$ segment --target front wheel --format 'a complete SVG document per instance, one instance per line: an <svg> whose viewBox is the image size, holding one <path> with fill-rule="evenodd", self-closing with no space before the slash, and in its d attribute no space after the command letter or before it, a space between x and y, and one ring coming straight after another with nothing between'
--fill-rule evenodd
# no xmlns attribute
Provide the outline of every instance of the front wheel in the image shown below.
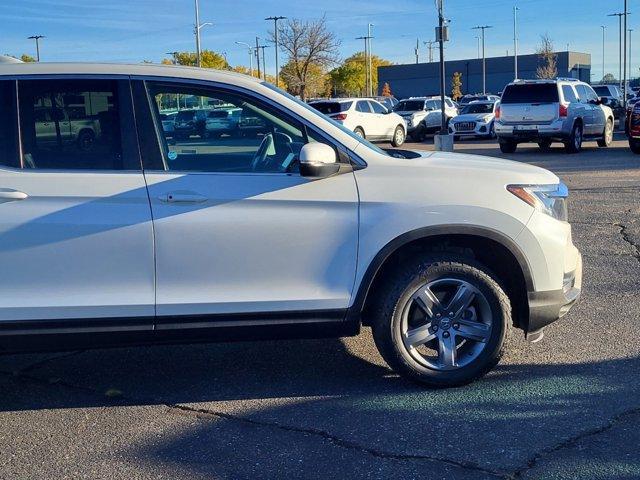
<svg viewBox="0 0 640 480"><path fill-rule="evenodd" d="M359 136L357 137L365 138L365 134L363 129L360 127L356 127L354 130L355 135Z"/></svg>
<svg viewBox="0 0 640 480"><path fill-rule="evenodd" d="M606 122L602 138L597 141L598 146L604 148L610 146L613 140L614 120L610 119Z"/></svg>
<svg viewBox="0 0 640 480"><path fill-rule="evenodd" d="M481 377L497 364L505 350L512 319L509 299L488 269L470 259L452 254L423 255L404 263L389 278L381 296L381 303L372 324L374 340L383 358L396 372L409 379L432 387L449 387L467 384Z"/></svg>
<svg viewBox="0 0 640 480"><path fill-rule="evenodd" d="M393 147L399 147L404 144L405 140L405 132L403 127L401 126L397 126L394 132L391 143Z"/></svg>

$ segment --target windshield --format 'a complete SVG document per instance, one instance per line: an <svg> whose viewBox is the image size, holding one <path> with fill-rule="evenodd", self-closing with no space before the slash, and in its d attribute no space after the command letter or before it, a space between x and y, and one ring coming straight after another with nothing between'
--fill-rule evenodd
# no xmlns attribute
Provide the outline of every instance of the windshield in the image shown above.
<svg viewBox="0 0 640 480"><path fill-rule="evenodd" d="M331 123L349 136L377 153L379 153L390 157L391 155L368 141L357 135L352 131L348 129L338 122L323 114L311 106L285 91L267 82L262 82L262 85L284 96L290 100L305 108L307 111L311 112L323 120Z"/></svg>
<svg viewBox="0 0 640 480"><path fill-rule="evenodd" d="M593 86L593 88L598 95L601 96L610 96L611 94L608 87L606 86Z"/></svg>
<svg viewBox="0 0 640 480"><path fill-rule="evenodd" d="M424 109L424 101L419 101L415 100L407 101L401 101L392 109L395 111L419 111Z"/></svg>
<svg viewBox="0 0 640 480"><path fill-rule="evenodd" d="M479 103L477 104L469 104L462 110L461 114L473 114L492 113L493 111L494 104L484 103Z"/></svg>
<svg viewBox="0 0 640 480"><path fill-rule="evenodd" d="M327 115L335 114L346 111L350 108L352 102L315 102L308 104L317 110Z"/></svg>

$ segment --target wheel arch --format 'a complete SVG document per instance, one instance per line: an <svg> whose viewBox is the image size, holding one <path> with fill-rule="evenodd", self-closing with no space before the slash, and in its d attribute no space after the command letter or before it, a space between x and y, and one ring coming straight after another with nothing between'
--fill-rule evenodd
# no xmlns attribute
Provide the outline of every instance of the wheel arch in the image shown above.
<svg viewBox="0 0 640 480"><path fill-rule="evenodd" d="M427 227L407 232L393 239L382 248L370 263L358 286L351 312L360 315L363 325L369 325L372 312L376 307L376 292L383 284L385 278L401 260L410 256L426 252L437 252L462 254L481 262L494 272L511 300L514 311L513 319L516 327L526 328L529 314L527 293L534 290L533 278L526 257L512 239L495 230L484 227L465 225Z"/></svg>

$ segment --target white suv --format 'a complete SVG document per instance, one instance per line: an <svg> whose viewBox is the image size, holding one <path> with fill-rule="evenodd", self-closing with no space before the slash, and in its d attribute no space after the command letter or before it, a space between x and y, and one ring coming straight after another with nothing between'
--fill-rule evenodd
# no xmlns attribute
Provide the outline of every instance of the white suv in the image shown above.
<svg viewBox="0 0 640 480"><path fill-rule="evenodd" d="M572 243L564 186L554 174L534 166L478 156L394 150L392 156L279 89L248 76L202 69L146 65L130 66L33 63L0 65L0 188L0 350L7 352L240 339L357 335L362 325L372 327L376 344L389 365L406 377L429 385L450 386L471 382L491 369L503 354L511 326L523 330L529 340L540 340L543 328L567 312L577 299L581 288L581 256ZM169 146L163 133L161 111L191 109L213 110L221 104L240 109L240 125L246 134L179 138ZM99 127L90 146L64 142L61 124L69 117L95 120ZM39 129L35 112L47 108L57 133Z"/></svg>
<svg viewBox="0 0 640 480"><path fill-rule="evenodd" d="M412 97L402 100L394 107L394 111L404 118L407 124L407 130L412 139L416 141L423 141L428 133L433 133L440 130L442 121L441 114L441 98L437 96L432 96L428 97ZM445 115L448 124L450 119L458 115L458 109L449 97L445 97Z"/></svg>
<svg viewBox="0 0 640 480"><path fill-rule="evenodd" d="M347 98L343 99L333 99L309 102L312 107L327 115L335 121L340 123L360 137L373 141L381 141L390 142L395 147L399 147L404 143L406 136L406 124L402 117L388 109L376 100L357 98Z"/></svg>

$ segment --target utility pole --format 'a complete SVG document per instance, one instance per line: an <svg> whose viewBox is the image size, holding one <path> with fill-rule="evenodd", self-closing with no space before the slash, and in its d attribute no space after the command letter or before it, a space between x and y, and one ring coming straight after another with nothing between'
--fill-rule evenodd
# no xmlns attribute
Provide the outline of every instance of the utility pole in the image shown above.
<svg viewBox="0 0 640 480"><path fill-rule="evenodd" d="M619 73L618 75L619 85L622 90L622 18L626 13L614 13L607 15L611 17L617 16L619 20Z"/></svg>
<svg viewBox="0 0 640 480"><path fill-rule="evenodd" d="M246 46L248 50L249 58L250 62L249 67L250 72L250 76L253 76L253 48L248 44L249 43L236 41L235 43L242 46Z"/></svg>
<svg viewBox="0 0 640 480"><path fill-rule="evenodd" d="M472 28L476 30L481 30L482 48L482 93L486 95L486 68L485 45L485 30L493 27L489 25L485 25L483 26L477 26Z"/></svg>
<svg viewBox="0 0 640 480"><path fill-rule="evenodd" d="M513 6L513 16L514 48L514 79L518 79L518 47L517 24L517 11L519 10L517 6Z"/></svg>
<svg viewBox="0 0 640 480"><path fill-rule="evenodd" d="M207 25L212 25L211 22L200 23L199 8L199 1L195 0L195 26L196 48L196 66L201 67L201 53L200 30Z"/></svg>
<svg viewBox="0 0 640 480"><path fill-rule="evenodd" d="M628 69L630 77L631 77L632 73L631 50L631 35L633 31L633 29L628 29L628 40L629 44L628 51Z"/></svg>
<svg viewBox="0 0 640 480"><path fill-rule="evenodd" d="M28 39L31 39L35 40L36 46L36 58L37 62L40 62L40 56L39 41L41 38L45 38L45 36L41 35L32 35L34 36L29 36Z"/></svg>
<svg viewBox="0 0 640 480"><path fill-rule="evenodd" d="M266 68L265 49L268 48L268 45L259 45L258 48L262 50L262 70L263 78L266 82L266 74L267 76ZM258 56L258 62L259 60L259 54Z"/></svg>
<svg viewBox="0 0 640 480"><path fill-rule="evenodd" d="M369 83L369 87L368 96L373 96L373 85L372 64L372 52L371 39L373 38L371 34L371 27L374 26L371 22L368 25L368 61Z"/></svg>
<svg viewBox="0 0 640 480"><path fill-rule="evenodd" d="M430 40L431 41L426 41L422 43L426 46L427 46L429 54L429 63L432 63L433 61L433 45L438 42L434 41Z"/></svg>
<svg viewBox="0 0 640 480"><path fill-rule="evenodd" d="M602 79L603 81L605 74L606 76L605 67L605 36L606 26L602 25L601 24L602 34Z"/></svg>
<svg viewBox="0 0 640 480"><path fill-rule="evenodd" d="M480 37L478 34L475 38L477 42L477 58L480 59L481 57L481 52Z"/></svg>
<svg viewBox="0 0 640 480"><path fill-rule="evenodd" d="M436 39L439 43L440 59L439 58L440 68L440 76L441 118L441 134L446 135L447 131L445 108L445 91L446 87L445 80L445 73L444 44L448 36L448 32L446 29L444 13L444 0L437 0L438 14L438 26Z"/></svg>
<svg viewBox="0 0 640 480"><path fill-rule="evenodd" d="M419 64L419 38L417 38L416 41L416 45L414 50L416 62L416 64Z"/></svg>
<svg viewBox="0 0 640 480"><path fill-rule="evenodd" d="M369 36L363 36L355 38L358 40L364 40L364 56L365 78L365 95L369 95L369 76L370 72L368 64L369 62Z"/></svg>
<svg viewBox="0 0 640 480"><path fill-rule="evenodd" d="M278 21L285 19L288 17L280 16L272 16L264 19L270 21L274 21L274 29L275 51L275 68L276 70L275 79L276 77L275 84L277 88L279 85L279 62L278 51L279 47L278 36ZM264 59L264 53L263 56Z"/></svg>
<svg viewBox="0 0 640 480"><path fill-rule="evenodd" d="M257 68L258 78L262 78L261 71L261 67L259 49L260 48L259 41L259 37L256 36L255 40L256 42L255 48L255 52L257 63Z"/></svg>
<svg viewBox="0 0 640 480"><path fill-rule="evenodd" d="M628 0L624 0L624 48L623 75L623 105L626 105L627 97L627 24L628 10L627 12L628 6Z"/></svg>

